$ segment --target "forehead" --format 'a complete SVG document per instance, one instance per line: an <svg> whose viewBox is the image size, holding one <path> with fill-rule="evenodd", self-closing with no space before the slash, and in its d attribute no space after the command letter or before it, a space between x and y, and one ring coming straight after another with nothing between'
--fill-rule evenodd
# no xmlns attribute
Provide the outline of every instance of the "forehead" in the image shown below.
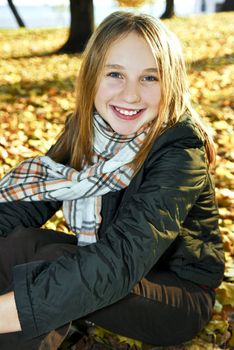
<svg viewBox="0 0 234 350"><path fill-rule="evenodd" d="M115 64L122 65L125 67L139 65L143 68L156 67L156 63L155 58L149 45L145 39L141 36L135 32L130 32L119 38L111 44L107 52L105 60L105 65L113 65Z"/></svg>

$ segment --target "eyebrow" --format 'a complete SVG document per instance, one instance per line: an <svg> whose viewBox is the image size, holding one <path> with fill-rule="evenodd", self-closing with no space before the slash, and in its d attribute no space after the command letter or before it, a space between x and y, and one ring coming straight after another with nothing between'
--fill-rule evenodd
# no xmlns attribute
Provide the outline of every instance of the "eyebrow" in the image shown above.
<svg viewBox="0 0 234 350"><path fill-rule="evenodd" d="M125 67L121 65L117 64L107 64L106 63L105 68L112 69L120 69L125 70ZM157 73L157 68L153 68L154 67L150 68L147 68L143 70L144 72L153 73Z"/></svg>

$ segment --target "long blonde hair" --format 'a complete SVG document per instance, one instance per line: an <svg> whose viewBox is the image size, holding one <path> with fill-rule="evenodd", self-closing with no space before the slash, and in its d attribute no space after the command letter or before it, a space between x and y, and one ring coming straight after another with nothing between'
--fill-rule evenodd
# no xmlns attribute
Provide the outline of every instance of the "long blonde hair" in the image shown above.
<svg viewBox="0 0 234 350"><path fill-rule="evenodd" d="M215 155L213 142L202 121L191 106L189 93L188 82L184 60L180 44L175 35L164 26L160 20L148 15L138 15L126 12L119 11L111 14L101 23L90 39L85 50L77 81L77 94L75 110L66 127L60 140L51 152L51 157L60 162L69 159L70 165L78 170L81 169L84 161L91 165L92 159L93 133L93 123L94 101L99 77L104 65L105 59L109 49L114 42L122 37L133 31L145 39L151 49L156 61L161 92L161 99L158 114L153 122L144 144L138 153L133 163L135 170L139 169L146 158L151 148L153 143L159 134L176 123L186 112L192 115L198 128L203 135L206 141L206 150L209 163L214 163Z"/></svg>

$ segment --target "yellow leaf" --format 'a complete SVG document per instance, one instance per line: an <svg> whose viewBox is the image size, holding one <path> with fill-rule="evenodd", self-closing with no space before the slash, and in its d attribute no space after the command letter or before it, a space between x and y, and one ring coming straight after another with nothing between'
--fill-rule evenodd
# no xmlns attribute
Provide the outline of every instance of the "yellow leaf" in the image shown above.
<svg viewBox="0 0 234 350"><path fill-rule="evenodd" d="M222 305L232 305L230 306L234 307L234 284L229 282L222 282L222 283L218 289L217 292L217 298Z"/></svg>

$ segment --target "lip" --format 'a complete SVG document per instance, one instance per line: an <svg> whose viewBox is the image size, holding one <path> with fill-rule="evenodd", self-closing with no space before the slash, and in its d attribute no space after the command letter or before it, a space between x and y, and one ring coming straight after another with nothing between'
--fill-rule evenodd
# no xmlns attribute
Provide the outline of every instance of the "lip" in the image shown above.
<svg viewBox="0 0 234 350"><path fill-rule="evenodd" d="M145 110L146 109L139 109L139 112L134 115L130 116L131 115L124 115L119 112L118 112L116 108L123 109L127 111L131 111L135 109L125 108L123 108L112 105L110 106L115 115L119 118L123 120L131 121L136 119L140 117ZM137 110L136 108L135 110Z"/></svg>

